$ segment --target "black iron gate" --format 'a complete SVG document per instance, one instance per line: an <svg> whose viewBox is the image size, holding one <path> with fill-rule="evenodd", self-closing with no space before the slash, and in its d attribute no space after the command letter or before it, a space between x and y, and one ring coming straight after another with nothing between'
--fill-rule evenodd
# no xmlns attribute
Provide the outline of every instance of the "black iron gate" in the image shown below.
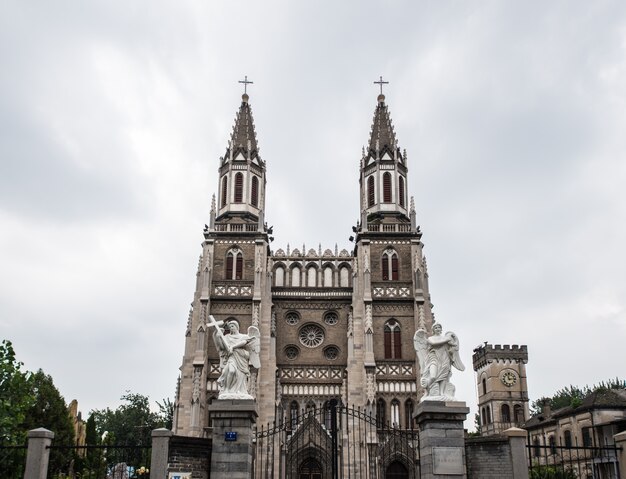
<svg viewBox="0 0 626 479"><path fill-rule="evenodd" d="M401 429L387 423L381 424L374 416L359 408L341 406L331 400L328 407L320 409L312 408L273 424L261 427L256 433L255 478L260 479L280 478L287 479L419 479L419 437L417 431L412 429Z"/></svg>

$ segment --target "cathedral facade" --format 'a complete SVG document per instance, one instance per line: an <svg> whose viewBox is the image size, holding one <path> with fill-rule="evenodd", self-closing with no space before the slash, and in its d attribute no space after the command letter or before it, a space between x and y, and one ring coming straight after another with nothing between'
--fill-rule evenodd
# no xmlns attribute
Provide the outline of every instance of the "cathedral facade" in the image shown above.
<svg viewBox="0 0 626 479"><path fill-rule="evenodd" d="M362 408L393 427L407 428L423 391L412 337L419 327L431 332L433 320L421 229L417 226L414 203L409 194L407 154L399 148L384 95L378 95L369 142L362 152L360 167L354 178L360 182L360 222L353 228L354 250L270 249L271 230L265 221L266 163L260 156L248 94L243 95L225 155L218 160L219 182L213 200L196 273L196 286L185 334L185 348L175 403L174 434L203 437L210 422L208 405L218 397L219 356L212 339L209 314L217 320L236 320L243 332L251 325L260 329L260 369L252 368L248 390L258 403L259 423L288 421L303 409L320 409L334 399L345 405Z"/></svg>

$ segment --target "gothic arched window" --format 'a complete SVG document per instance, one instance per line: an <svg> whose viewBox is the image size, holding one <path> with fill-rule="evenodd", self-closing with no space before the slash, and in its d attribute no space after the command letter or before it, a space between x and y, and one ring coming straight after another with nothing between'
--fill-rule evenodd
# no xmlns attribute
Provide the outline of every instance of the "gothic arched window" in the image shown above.
<svg viewBox="0 0 626 479"><path fill-rule="evenodd" d="M377 423L378 427L382 427L385 425L386 421L386 406L385 401L381 398L379 398L376 405L376 415Z"/></svg>
<svg viewBox="0 0 626 479"><path fill-rule="evenodd" d="M284 274L285 272L284 267L280 266L276 268L275 273L275 286L284 286Z"/></svg>
<svg viewBox="0 0 626 479"><path fill-rule="evenodd" d="M294 266L291 270L291 286L294 287L299 287L301 278L300 277L300 269L298 266Z"/></svg>
<svg viewBox="0 0 626 479"><path fill-rule="evenodd" d="M406 429L412 429L414 418L413 420L414 410L414 404L412 400L411 399L407 399L405 403L405 419Z"/></svg>
<svg viewBox="0 0 626 479"><path fill-rule="evenodd" d="M328 266L324 268L323 273L323 283L324 287L332 287L333 285L333 272L332 267Z"/></svg>
<svg viewBox="0 0 626 479"><path fill-rule="evenodd" d="M349 271L348 267L344 267L346 266L340 268L340 286L343 287L349 287Z"/></svg>
<svg viewBox="0 0 626 479"><path fill-rule="evenodd" d="M310 287L315 287L316 285L317 270L314 266L310 266L307 270L307 286Z"/></svg>
<svg viewBox="0 0 626 479"><path fill-rule="evenodd" d="M399 268L398 255L392 248L388 248L383 254L382 259L382 278L384 281L391 280L399 280Z"/></svg>
<svg viewBox="0 0 626 479"><path fill-rule="evenodd" d="M482 381L483 394L486 395L487 393L486 378L483 378Z"/></svg>
<svg viewBox="0 0 626 479"><path fill-rule="evenodd" d="M400 206L405 207L405 181L403 177L399 175L399 202Z"/></svg>
<svg viewBox="0 0 626 479"><path fill-rule="evenodd" d="M227 203L227 186L228 182L226 176L224 176L222 183L221 208L225 207Z"/></svg>
<svg viewBox="0 0 626 479"><path fill-rule="evenodd" d="M371 176L368 178L367 185L367 189L368 207L370 207L374 206L375 200L375 189L374 178L375 177Z"/></svg>
<svg viewBox="0 0 626 479"><path fill-rule="evenodd" d="M400 403L397 399L393 399L391 403L391 423L392 427L399 427L400 423Z"/></svg>
<svg viewBox="0 0 626 479"><path fill-rule="evenodd" d="M251 203L253 206L258 207L258 179L256 176L252 176L251 189Z"/></svg>
<svg viewBox="0 0 626 479"><path fill-rule="evenodd" d="M243 174L239 171L235 176L235 181L234 202L237 203L241 203L243 200Z"/></svg>
<svg viewBox="0 0 626 479"><path fill-rule="evenodd" d="M385 323L384 330L384 355L385 359L401 359L401 335L400 324L395 319L391 319Z"/></svg>
<svg viewBox="0 0 626 479"><path fill-rule="evenodd" d="M387 203L391 203L392 201L391 175L388 171L383 174L383 202Z"/></svg>
<svg viewBox="0 0 626 479"><path fill-rule="evenodd" d="M225 279L241 280L243 277L243 259L242 252L239 248L235 247L228 251L226 259L226 270Z"/></svg>
<svg viewBox="0 0 626 479"><path fill-rule="evenodd" d="M293 400L290 404L290 421L292 428L296 426L297 424L298 413L299 407L297 402Z"/></svg>
<svg viewBox="0 0 626 479"><path fill-rule="evenodd" d="M513 409L514 413L514 419L517 424L522 424L525 420L523 407L521 405L517 404L518 405L515 405Z"/></svg>
<svg viewBox="0 0 626 479"><path fill-rule="evenodd" d="M504 403L501 407L501 418L502 422L506 423L510 423L511 421L510 409L509 405L505 404Z"/></svg>

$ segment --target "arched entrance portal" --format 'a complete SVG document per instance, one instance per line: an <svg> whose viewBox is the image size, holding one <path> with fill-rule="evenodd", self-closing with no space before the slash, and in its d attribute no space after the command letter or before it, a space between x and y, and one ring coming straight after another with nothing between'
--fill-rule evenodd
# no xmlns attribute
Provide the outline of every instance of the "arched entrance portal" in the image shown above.
<svg viewBox="0 0 626 479"><path fill-rule="evenodd" d="M299 479L322 479L322 469L320 463L313 458L305 459L300 468L299 475Z"/></svg>
<svg viewBox="0 0 626 479"><path fill-rule="evenodd" d="M398 461L393 461L387 468L385 475L385 479L409 479L409 474L407 469L402 463Z"/></svg>

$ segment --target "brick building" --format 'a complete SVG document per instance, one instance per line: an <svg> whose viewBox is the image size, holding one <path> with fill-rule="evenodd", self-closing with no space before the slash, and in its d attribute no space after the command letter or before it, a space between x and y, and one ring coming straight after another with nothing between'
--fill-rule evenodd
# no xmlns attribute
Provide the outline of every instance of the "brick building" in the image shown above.
<svg viewBox="0 0 626 479"><path fill-rule="evenodd" d="M260 157L248 94L243 95L226 153L218 161L219 181L213 201L198 266L196 287L185 334L185 348L175 406L175 434L202 437L209 423L208 404L218 395L219 358L206 323L209 313L218 320L237 319L242 331L255 324L261 332L261 369L252 372L249 391L257 399L260 423L288 418L304 408L322 408L330 399L367 409L381 420L400 427L407 425L422 393L412 337L418 327L431 331L433 319L420 229L416 224L413 198L409 199L407 155L399 149L384 95L378 96L370 137L353 180L360 180L360 221L354 228L354 251L323 249L271 249L270 238L275 233L265 223L266 162Z"/></svg>

